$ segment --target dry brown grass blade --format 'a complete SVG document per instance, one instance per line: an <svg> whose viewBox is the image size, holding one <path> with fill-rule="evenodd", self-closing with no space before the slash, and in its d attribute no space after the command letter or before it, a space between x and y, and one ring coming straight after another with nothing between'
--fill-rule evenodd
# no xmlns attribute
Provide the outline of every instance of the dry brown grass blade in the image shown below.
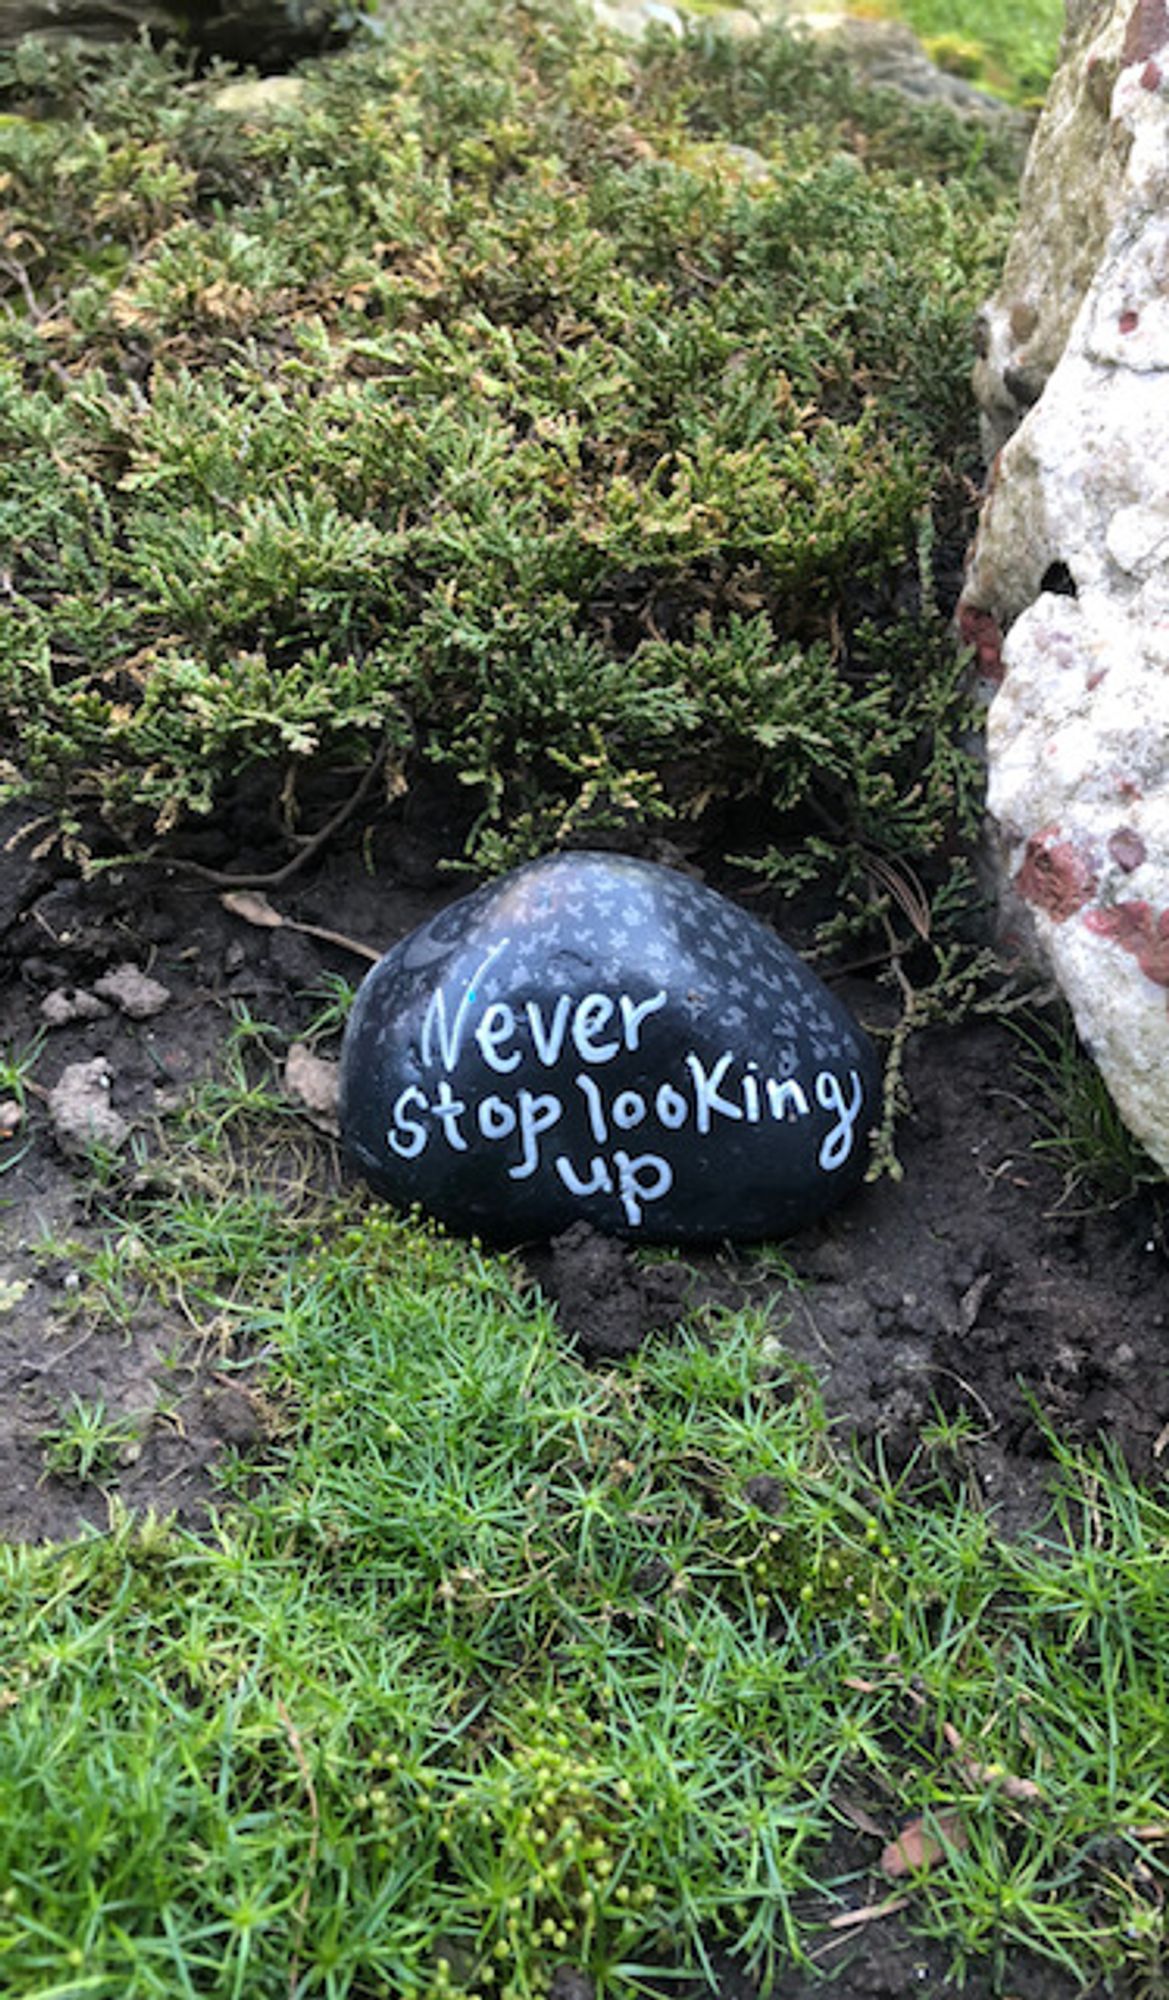
<svg viewBox="0 0 1169 2000"><path fill-rule="evenodd" d="M856 1801L844 1796L838 1796L833 1799L833 1805L843 1818L859 1830L875 1838L882 1838L884 1830L871 1814Z"/></svg>
<svg viewBox="0 0 1169 2000"><path fill-rule="evenodd" d="M1016 1803L1030 1803L1043 1798L1043 1790L1037 1781L1018 1777L999 1764L983 1764L969 1754L966 1744L954 1725L946 1722L943 1732L948 1743L959 1757L961 1771L973 1789L994 1788L1005 1797Z"/></svg>
<svg viewBox="0 0 1169 2000"><path fill-rule="evenodd" d="M880 1903L867 1905L854 1910L843 1912L828 1920L827 1928L834 1931L841 1931L858 1927L882 1919L907 1907L911 1899L906 1895L898 1895L886 1899Z"/></svg>
<svg viewBox="0 0 1169 2000"><path fill-rule="evenodd" d="M866 870L879 887L885 891L903 912L917 935L924 940L929 940L932 926L929 903L924 889L914 870L906 863L895 865L884 856L870 855L865 858Z"/></svg>

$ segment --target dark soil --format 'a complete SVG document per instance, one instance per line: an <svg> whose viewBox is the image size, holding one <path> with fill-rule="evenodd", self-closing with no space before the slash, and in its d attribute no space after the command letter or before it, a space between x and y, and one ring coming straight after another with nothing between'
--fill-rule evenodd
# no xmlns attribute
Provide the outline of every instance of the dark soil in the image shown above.
<svg viewBox="0 0 1169 2000"><path fill-rule="evenodd" d="M1079 1213L1036 1144L1042 1121L1019 1076L1017 1042L1005 1022L988 1018L918 1036L906 1064L912 1107L899 1137L905 1179L876 1184L783 1251L804 1283L793 1293L775 1253L746 1249L667 1260L639 1257L583 1227L524 1252L533 1276L557 1302L564 1331L586 1358L622 1356L699 1300L769 1305L778 1345L815 1371L836 1425L897 1468L909 1461L930 1418L966 1412L971 1422L952 1472L993 1511L1001 1533L1020 1536L1043 1521L1051 1463L1044 1429L1117 1447L1140 1477L1159 1483L1169 1432L1169 1292L1162 1235L1137 1201L1111 1213ZM213 1336L156 1307L115 1330L86 1318L67 1242L89 1246L125 1227L125 1197L157 1151L158 1119L215 1066L238 1007L293 1036L317 1011L322 975L361 976L361 959L296 929L256 929L223 909L218 886L176 869L111 871L88 883L52 854L37 859L26 812L0 814L0 950L3 954L5 1045L22 1050L43 1032L26 1116L0 1149L0 1537L57 1539L108 1519L110 1495L99 1482L76 1486L46 1470L45 1438L77 1396L127 1421L113 1491L130 1508L154 1507L198 1528L214 1491L212 1468L226 1447L245 1451L263 1438L262 1354L253 1372L222 1374ZM458 844L417 819L376 822L345 848L322 851L268 895L282 916L384 948L466 885L436 864ZM826 1962L842 2000L950 1992L944 1951L909 1938L895 1916L834 1947ZM47 1098L68 1064L106 1059L112 1107L134 1127L110 1186L57 1143ZM46 1028L41 1005L50 993L90 992L104 973L128 962L168 989L161 1011L137 1020L118 1010ZM1080 1990L1061 1970L1011 1956L963 1985L970 1999L1061 2000ZM244 829L209 841L202 860L236 874L267 871L288 858ZM887 988L853 979L845 994L868 1026L887 1028L893 1007ZM842 1830L830 1873L865 1877L872 1842ZM777 2000L800 2000L814 1988L798 1974L780 1981ZM723 1995L746 2000L752 1989L720 1961ZM325 1141L320 1171L341 1172Z"/></svg>

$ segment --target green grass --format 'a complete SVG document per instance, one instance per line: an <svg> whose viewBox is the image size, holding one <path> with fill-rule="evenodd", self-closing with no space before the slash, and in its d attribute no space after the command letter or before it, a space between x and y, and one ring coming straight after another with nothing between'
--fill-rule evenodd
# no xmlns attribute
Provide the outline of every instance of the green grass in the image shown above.
<svg viewBox="0 0 1169 2000"><path fill-rule="evenodd" d="M110 1416L101 1395L88 1402L74 1394L60 1413L58 1422L42 1433L45 1469L59 1478L80 1484L91 1482L100 1485L115 1478L122 1453L133 1443L140 1426L134 1418Z"/></svg>
<svg viewBox="0 0 1169 2000"><path fill-rule="evenodd" d="M582 1368L517 1265L355 1197L333 1198L254 1074L261 1040L251 1033L232 1110L225 1085L176 1122L164 1168L171 1198L113 1209L84 1308L115 1327L148 1307L214 1328L224 1365L258 1402L268 1443L254 1462L230 1461L216 1529L203 1536L115 1513L111 1530L62 1549L0 1549L0 1982L14 2000L64 1995L399 1998L539 1995L561 1962L587 1968L602 1996L643 1993L661 1963L701 1970L715 1943L737 1951L760 1980L792 1961L835 1962L825 1915L906 1890L914 1926L943 1942L957 1974L1026 1946L1085 1982L1122 1969L1158 1990L1169 1812L1163 1756L1169 1509L1122 1470L1054 1445L1056 1498L1048 1536L1006 1545L962 1484L963 1435L940 1420L896 1481L833 1442L814 1382L776 1353L787 1282L779 1265L769 1307L730 1314L703 1309L620 1367ZM920 1817L946 1834L946 1857L892 1888L875 1871L883 1840ZM860 1809L870 1821L872 1878L834 1879L827 1850Z"/></svg>
<svg viewBox="0 0 1169 2000"><path fill-rule="evenodd" d="M1030 1102L1038 1108L1041 1132L1034 1149L1048 1158L1064 1178L1063 1202L1084 1210L1117 1208L1151 1192L1159 1230L1163 1229L1167 1176L1126 1127L1095 1063L1080 1044L1067 1010L1014 1022L1019 1041L1019 1076Z"/></svg>
<svg viewBox="0 0 1169 2000"><path fill-rule="evenodd" d="M1064 25L1064 0L1026 0L1022 6L1011 0L975 0L957 9L953 0L897 0L890 10L912 27L941 66L955 69L1010 96L1033 101L1042 98L1053 70Z"/></svg>
<svg viewBox="0 0 1169 2000"><path fill-rule="evenodd" d="M0 1176L14 1169L26 1155L27 1145L20 1139L27 1110L28 1083L43 1045L43 1034L39 1034L23 1049L11 1044L0 1044L0 1102L12 1108L7 1112L5 1129L0 1138Z"/></svg>

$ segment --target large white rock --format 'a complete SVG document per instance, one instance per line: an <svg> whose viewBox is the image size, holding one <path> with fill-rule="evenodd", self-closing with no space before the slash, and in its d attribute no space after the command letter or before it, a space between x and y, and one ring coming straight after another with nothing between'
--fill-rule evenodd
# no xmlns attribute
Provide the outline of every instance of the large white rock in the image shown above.
<svg viewBox="0 0 1169 2000"><path fill-rule="evenodd" d="M1052 95L1057 120L1078 102L1079 149L1036 141L1047 174L1029 173L1021 229L1035 250L1031 267L1013 252L1001 292L989 308L979 386L991 430L1004 424L1012 374L1011 325L1051 348L1066 318L1066 344L1032 407L997 454L958 619L989 680L999 681L988 716L989 799L1010 934L1049 963L1128 1125L1169 1171L1169 152L1169 7L1164 0L1090 7L1069 47L1077 78L1064 76ZM1077 203L1095 168L1099 195L1081 213L1093 265L1078 251L1035 321L1017 307L1039 297L1081 217ZM1088 116L1090 78L1109 79L1108 122Z"/></svg>
<svg viewBox="0 0 1169 2000"><path fill-rule="evenodd" d="M1070 0L1060 65L1052 81L1023 172L1018 220L997 292L979 315L974 385L983 412L983 437L988 463L1037 400L1065 347L1072 323L1099 264L1107 236L1121 210L1125 137L1110 121L1111 96L1119 69L1129 8L1108 0Z"/></svg>

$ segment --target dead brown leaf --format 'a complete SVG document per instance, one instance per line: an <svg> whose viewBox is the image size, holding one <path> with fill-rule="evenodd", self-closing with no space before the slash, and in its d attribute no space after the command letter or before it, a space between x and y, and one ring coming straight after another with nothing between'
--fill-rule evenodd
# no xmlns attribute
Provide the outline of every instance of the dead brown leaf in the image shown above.
<svg viewBox="0 0 1169 2000"><path fill-rule="evenodd" d="M282 928L286 921L274 908L262 893L249 891L224 893L219 899L225 910L252 925L261 928Z"/></svg>
<svg viewBox="0 0 1169 2000"><path fill-rule="evenodd" d="M287 929L322 940L374 963L383 955L376 949L329 928L300 921L280 914L262 893L253 890L223 892L219 900L227 911L256 927L267 929Z"/></svg>
<svg viewBox="0 0 1169 2000"><path fill-rule="evenodd" d="M301 1105L314 1125L336 1137L340 1130L338 1115L339 1065L315 1055L304 1043L295 1042L289 1049L284 1072L284 1086L288 1096Z"/></svg>
<svg viewBox="0 0 1169 2000"><path fill-rule="evenodd" d="M953 1851L962 1851L967 1847L969 1838L960 1815L956 1813L940 1813L927 1820L922 1816L910 1822L883 1851L879 1865L882 1873L890 1880L930 1868Z"/></svg>

